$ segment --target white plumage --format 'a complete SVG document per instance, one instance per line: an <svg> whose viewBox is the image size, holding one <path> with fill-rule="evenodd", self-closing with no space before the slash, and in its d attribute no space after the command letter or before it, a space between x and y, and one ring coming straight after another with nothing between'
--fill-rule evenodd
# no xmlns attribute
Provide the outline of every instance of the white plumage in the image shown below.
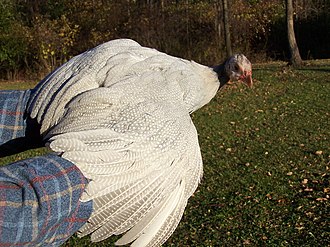
<svg viewBox="0 0 330 247"><path fill-rule="evenodd" d="M202 175L202 162L197 134L189 114L209 102L215 95L220 85L217 73L212 69L194 62L170 56L153 49L142 47L134 41L123 39L106 43L73 58L42 81L33 92L29 105L29 111L32 118L36 118L41 125L41 131L50 148L75 164L90 181L83 196L82 201L93 200L94 211L88 223L80 229L80 237L91 233L91 241L101 241L114 234L127 233L115 244L122 245L133 242L131 246L158 246L165 242L179 223L188 199L196 189Z"/></svg>

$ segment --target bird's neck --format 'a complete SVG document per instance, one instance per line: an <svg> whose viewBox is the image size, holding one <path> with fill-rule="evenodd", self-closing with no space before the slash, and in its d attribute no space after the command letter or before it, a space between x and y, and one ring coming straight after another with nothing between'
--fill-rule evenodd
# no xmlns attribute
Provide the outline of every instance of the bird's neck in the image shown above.
<svg viewBox="0 0 330 247"><path fill-rule="evenodd" d="M220 86L219 88L223 87L230 79L228 75L227 75L225 71L225 67L224 63L222 64L212 67L215 72L217 73L219 81L220 81Z"/></svg>

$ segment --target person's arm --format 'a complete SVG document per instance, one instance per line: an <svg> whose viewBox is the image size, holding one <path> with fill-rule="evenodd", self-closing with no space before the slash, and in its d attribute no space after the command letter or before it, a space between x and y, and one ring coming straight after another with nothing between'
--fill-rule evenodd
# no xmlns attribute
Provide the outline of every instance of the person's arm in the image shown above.
<svg viewBox="0 0 330 247"><path fill-rule="evenodd" d="M58 246L64 242L81 227L86 223L92 211L92 201L82 203L79 200L88 182L79 169L72 163L54 154L50 154L19 161L5 166L0 166L0 246ZM5 156L42 145L42 139L38 131L39 127L35 121L27 117L25 111L30 95L30 91L21 91L0 91L0 157Z"/></svg>
<svg viewBox="0 0 330 247"><path fill-rule="evenodd" d="M16 162L6 166L0 167L0 246L58 246L64 242L82 226L88 219L92 210L92 201L82 203L79 200L87 183L87 179L82 174L77 167L70 162L54 154L48 154L48 155L37 157Z"/></svg>

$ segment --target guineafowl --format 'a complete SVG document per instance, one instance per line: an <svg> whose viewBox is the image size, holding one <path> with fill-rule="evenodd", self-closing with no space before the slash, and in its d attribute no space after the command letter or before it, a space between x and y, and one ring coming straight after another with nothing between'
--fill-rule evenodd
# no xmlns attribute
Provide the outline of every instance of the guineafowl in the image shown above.
<svg viewBox="0 0 330 247"><path fill-rule="evenodd" d="M190 114L209 102L215 95L220 87L230 80L241 80L252 87L252 70L250 61L242 54L236 54L219 66L209 67L190 61L168 55L151 48L143 47L133 40L119 39L102 44L73 58L45 78L33 91L28 106L30 117L36 119L41 127L40 131L47 145L60 156L74 163L90 181L81 201L93 200L93 212L89 220L79 231L80 236L91 234L91 241L101 241L113 235L125 234L115 243L119 245L132 244L132 246L159 246L167 240L176 228L181 218L188 200L196 189L203 173L203 167L197 132L191 119Z"/></svg>

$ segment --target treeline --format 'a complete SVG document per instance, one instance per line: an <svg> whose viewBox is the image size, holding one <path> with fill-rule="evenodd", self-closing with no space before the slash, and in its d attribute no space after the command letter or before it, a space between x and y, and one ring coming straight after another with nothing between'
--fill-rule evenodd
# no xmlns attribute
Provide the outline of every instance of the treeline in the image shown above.
<svg viewBox="0 0 330 247"><path fill-rule="evenodd" d="M82 1L74 0L0 0L0 79L40 78L75 55L106 41L117 38L133 38L143 45L153 47L170 54L194 60L209 65L217 63L225 57L226 52L224 38L223 9L222 0L86 0ZM284 60L288 59L288 52L285 19L285 5L283 0L231 0L229 4L229 15L231 38L233 51L245 53L253 61L261 61L279 59ZM320 58L330 57L330 0L295 0L295 29L299 48L303 59Z"/></svg>

